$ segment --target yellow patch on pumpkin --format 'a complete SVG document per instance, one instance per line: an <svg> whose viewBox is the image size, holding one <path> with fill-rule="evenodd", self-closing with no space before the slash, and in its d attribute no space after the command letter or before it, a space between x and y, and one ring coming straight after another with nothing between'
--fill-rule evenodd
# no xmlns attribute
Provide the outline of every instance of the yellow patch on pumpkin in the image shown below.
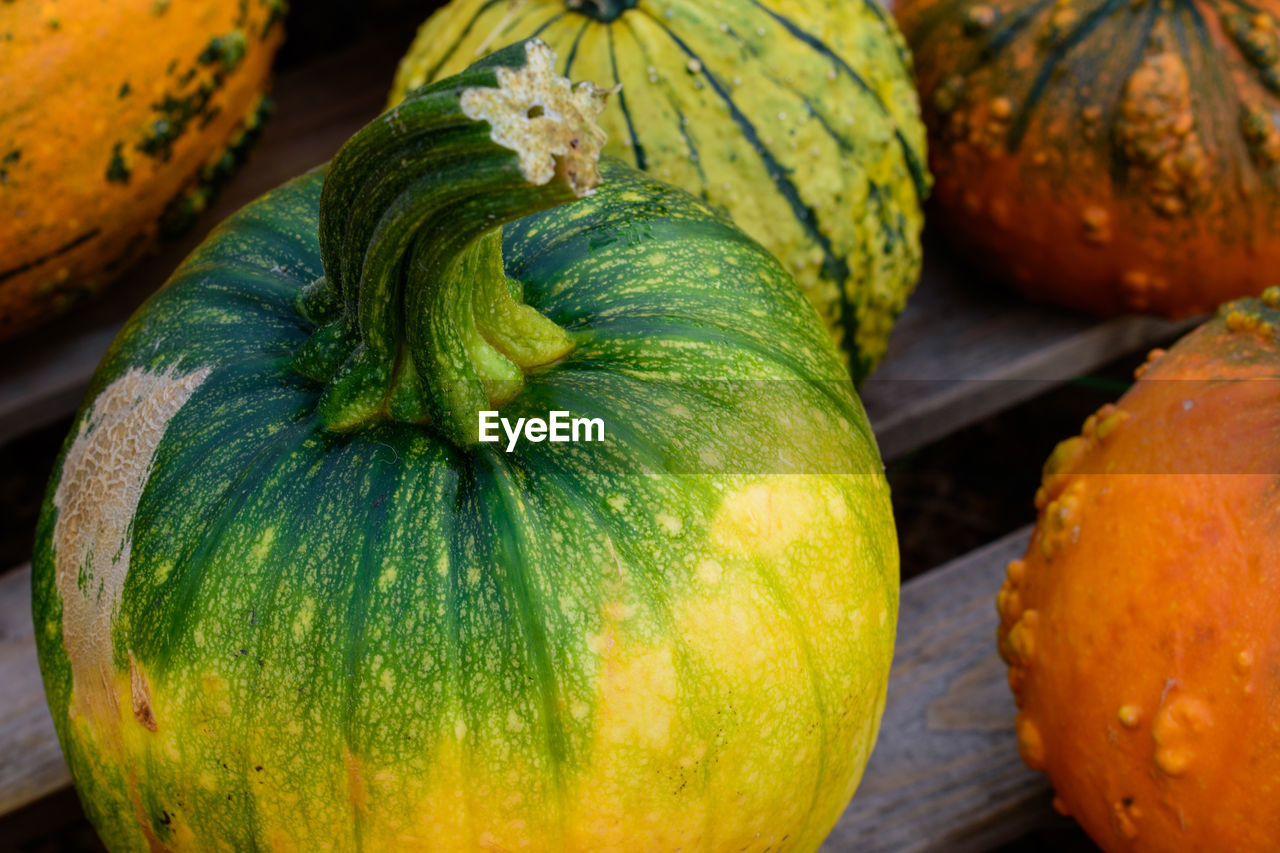
<svg viewBox="0 0 1280 853"><path fill-rule="evenodd" d="M711 529L711 539L714 545L726 552L741 554L775 555L794 543L804 539L815 524L821 522L829 503L830 489L825 487L821 478L809 475L775 475L746 485L728 493L716 514Z"/></svg>

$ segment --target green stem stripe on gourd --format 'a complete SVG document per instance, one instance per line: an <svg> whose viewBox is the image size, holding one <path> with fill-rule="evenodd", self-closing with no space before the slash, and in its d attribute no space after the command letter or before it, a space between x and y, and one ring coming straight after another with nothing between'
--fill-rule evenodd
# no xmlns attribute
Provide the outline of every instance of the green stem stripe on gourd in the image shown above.
<svg viewBox="0 0 1280 853"><path fill-rule="evenodd" d="M614 21L626 10L634 8L638 5L639 0L567 0L567 6L573 10L600 22L607 23Z"/></svg>
<svg viewBox="0 0 1280 853"><path fill-rule="evenodd" d="M319 327L294 361L299 373L328 384L319 404L320 415L330 429L347 430L381 419L434 424L452 440L465 445L477 441L477 413L512 399L523 384L523 371L558 360L572 348L568 333L520 301L520 286L505 276L501 245L501 225L587 194L598 182L597 161L605 136L594 121L608 93L587 82L575 87L554 72L554 54L542 42L532 39L501 50L451 80L422 87L352 138L338 154L327 176L320 207L320 242L325 274L302 295L300 310Z"/></svg>

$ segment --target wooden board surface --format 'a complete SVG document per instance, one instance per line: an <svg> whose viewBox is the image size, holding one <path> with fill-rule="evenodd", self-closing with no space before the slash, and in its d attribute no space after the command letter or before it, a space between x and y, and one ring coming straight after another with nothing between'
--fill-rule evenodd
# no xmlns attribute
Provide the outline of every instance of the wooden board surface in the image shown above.
<svg viewBox="0 0 1280 853"><path fill-rule="evenodd" d="M7 814L69 784L70 780L53 728L52 720L46 705L36 655L31 616L30 567L25 566L0 575L0 815Z"/></svg>
<svg viewBox="0 0 1280 853"><path fill-rule="evenodd" d="M1094 369L1118 357L1162 343L1195 325L1197 320L1174 322L1148 317L1131 316L1102 320L1054 308L1029 304L1021 296L969 270L937 240L928 239L922 280L895 328L886 360L864 384L861 394L885 459L890 460Z"/></svg>
<svg viewBox="0 0 1280 853"><path fill-rule="evenodd" d="M998 621L994 602L1008 561L1022 555L1030 535L1029 526L903 585L898 635L885 714L876 747L859 790L822 849L827 852L899 853L984 851L1020 837L1029 830L1056 822L1046 777L1027 768L1018 756L1014 726L1016 708L1006 682L1006 670L996 651L995 632Z"/></svg>
<svg viewBox="0 0 1280 853"><path fill-rule="evenodd" d="M995 648L995 591L999 588L1005 564L1023 551L1030 531L1026 528L904 585L896 653L886 709L878 743L858 793L823 850L910 853L917 851L979 851L1018 837L1030 828L1053 821L1045 778L1028 770L1018 758L1013 723L1015 710ZM70 784L40 687L29 610L29 566L0 575L0 711L0 816Z"/></svg>
<svg viewBox="0 0 1280 853"><path fill-rule="evenodd" d="M1166 339L1185 326L1149 318L1128 317L1105 321L1034 305L966 270L935 241L928 242L923 279L896 328L887 360L862 388L864 401L886 458L895 457L1124 354ZM281 76L274 91L278 109L251 161L194 231L138 266L100 301L19 340L0 343L0 444L73 412L93 371L119 327L218 221L265 191L325 160L355 131L381 110L396 61L411 32L374 35L353 47Z"/></svg>

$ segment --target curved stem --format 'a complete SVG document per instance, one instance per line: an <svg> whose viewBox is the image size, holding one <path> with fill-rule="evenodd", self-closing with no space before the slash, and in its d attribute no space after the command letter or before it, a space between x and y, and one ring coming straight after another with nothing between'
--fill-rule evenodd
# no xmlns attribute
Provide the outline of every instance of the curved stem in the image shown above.
<svg viewBox="0 0 1280 853"><path fill-rule="evenodd" d="M345 431L382 418L435 425L460 445L477 441L477 413L511 399L521 387L524 370L560 359L572 346L565 331L518 299L519 289L505 276L501 251L501 225L589 193L599 180L596 165L605 136L594 122L607 93L586 82L574 88L554 71L555 54L534 38L499 51L460 74L419 89L362 130L342 148L329 168L320 202L320 243L325 276L305 291L299 309L320 327L294 359L300 373L327 383L318 411L328 428Z"/></svg>

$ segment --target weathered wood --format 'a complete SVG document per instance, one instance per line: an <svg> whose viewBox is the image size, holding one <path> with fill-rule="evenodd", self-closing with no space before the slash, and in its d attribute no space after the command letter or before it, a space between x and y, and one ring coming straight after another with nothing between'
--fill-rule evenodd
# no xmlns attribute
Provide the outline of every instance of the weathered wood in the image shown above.
<svg viewBox="0 0 1280 853"><path fill-rule="evenodd" d="M995 611L993 602L1007 561L1022 553L1029 531L1025 528L904 585L898 643L880 738L860 790L823 849L834 851L978 851L1015 838L1031 828L1053 820L1045 777L1027 770L1018 757L1013 729L1014 708L994 646ZM44 701L36 661L29 611L29 567L0 576L0 716L0 816L69 783Z"/></svg>
<svg viewBox="0 0 1280 853"><path fill-rule="evenodd" d="M933 241L927 248L924 277L897 326L886 361L863 387L863 397L885 457L891 459L1126 353L1162 341L1187 326L1150 318L1127 317L1105 321L1034 305L971 272ZM20 339L0 344L0 444L73 411L101 355L120 326L217 222L257 195L329 158L348 137L382 108L389 79L408 33L381 36L282 76L274 92L279 108L253 158L194 232L140 265L98 303Z"/></svg>
<svg viewBox="0 0 1280 853"><path fill-rule="evenodd" d="M1126 354L1154 346L1195 325L1197 320L1177 322L1134 316L1102 320L1056 308L1029 304L1020 296L971 271L934 239L927 243L925 266L920 284L896 326L885 361L863 385L862 397L886 461L897 457Z"/></svg>
<svg viewBox="0 0 1280 853"><path fill-rule="evenodd" d="M45 700L36 654L31 615L30 566L25 566L0 575L0 815L7 814L69 784L69 775L58 744Z"/></svg>
<svg viewBox="0 0 1280 853"><path fill-rule="evenodd" d="M100 300L21 338L0 343L0 444L73 412L79 403L89 379L116 332L139 305L162 284L177 265L219 221L264 192L330 158L348 137L380 112L397 62L413 35L409 32L381 33L355 45L280 76L272 91L277 108L249 162L187 236L166 244L160 252L135 267Z"/></svg>
<svg viewBox="0 0 1280 853"><path fill-rule="evenodd" d="M994 600L1008 561L1023 554L1031 529L1024 528L903 585L898 636L886 709L877 745L858 792L822 850L897 853L984 851L1057 819L1049 806L1049 788L1044 775L1028 770L1018 756L1013 723L1016 711L995 646L996 614Z"/></svg>

